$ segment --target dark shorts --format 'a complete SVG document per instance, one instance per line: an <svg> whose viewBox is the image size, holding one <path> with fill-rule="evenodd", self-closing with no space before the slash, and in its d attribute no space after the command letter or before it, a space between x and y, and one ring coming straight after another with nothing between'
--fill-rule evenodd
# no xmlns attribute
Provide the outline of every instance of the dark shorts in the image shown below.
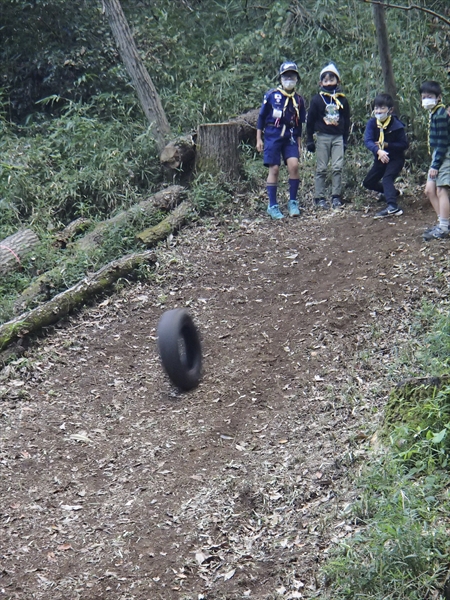
<svg viewBox="0 0 450 600"><path fill-rule="evenodd" d="M298 141L297 137L280 137L281 129L268 126L264 132L264 166L277 165L281 165L281 156L286 164L287 158L299 158Z"/></svg>

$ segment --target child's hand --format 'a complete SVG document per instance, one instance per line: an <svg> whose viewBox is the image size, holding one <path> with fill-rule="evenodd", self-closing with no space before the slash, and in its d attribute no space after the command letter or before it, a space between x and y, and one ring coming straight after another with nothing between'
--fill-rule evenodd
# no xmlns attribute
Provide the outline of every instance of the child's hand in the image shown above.
<svg viewBox="0 0 450 600"><path fill-rule="evenodd" d="M379 149L377 153L378 160L380 160L383 164L387 164L389 161L389 153L381 149Z"/></svg>
<svg viewBox="0 0 450 600"><path fill-rule="evenodd" d="M264 146L263 141L260 139L258 139L256 143L256 148L259 153L263 152Z"/></svg>
<svg viewBox="0 0 450 600"><path fill-rule="evenodd" d="M429 170L428 176L429 174L429 179L434 180L436 179L439 171L437 169L431 168Z"/></svg>

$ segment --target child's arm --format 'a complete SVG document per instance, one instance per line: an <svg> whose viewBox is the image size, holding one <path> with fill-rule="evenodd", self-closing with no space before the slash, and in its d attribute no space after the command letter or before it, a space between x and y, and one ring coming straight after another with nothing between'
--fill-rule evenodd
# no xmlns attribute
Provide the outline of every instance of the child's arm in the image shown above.
<svg viewBox="0 0 450 600"><path fill-rule="evenodd" d="M315 147L313 135L314 135L315 125L317 118L317 108L315 100L315 97L313 97L310 104L307 116L306 122L307 144L307 149L313 152L315 151Z"/></svg>
<svg viewBox="0 0 450 600"><path fill-rule="evenodd" d="M405 129L403 128L400 130L398 130L398 138L394 141L389 141L389 143L386 143L384 147L388 149L388 151L393 150L406 150L409 146L409 141L406 135Z"/></svg>
<svg viewBox="0 0 450 600"><path fill-rule="evenodd" d="M266 94L258 116L257 125L257 135L256 148L258 152L263 152L263 145L262 134L265 124L266 119L271 109L270 103L267 100L267 94Z"/></svg>
<svg viewBox="0 0 450 600"><path fill-rule="evenodd" d="M375 125L375 119L371 118L367 123L364 135L364 143L367 148L373 153L376 158L379 149L380 149L377 143L379 135L378 136L378 131Z"/></svg>
<svg viewBox="0 0 450 600"><path fill-rule="evenodd" d="M348 102L346 98L345 97L345 101L343 104L344 108L343 112L344 120L344 131L343 138L344 148L348 147L347 146L349 133L350 132L351 118L350 107Z"/></svg>
<svg viewBox="0 0 450 600"><path fill-rule="evenodd" d="M450 145L449 132L448 133L449 128L448 123L450 118L445 110L442 113L433 115L433 129L436 135L434 140L435 144L433 147L434 153L434 157L430 169L438 171L446 155L448 149Z"/></svg>
<svg viewBox="0 0 450 600"><path fill-rule="evenodd" d="M256 148L258 152L262 152L264 148L264 146L262 138L262 131L261 129L257 129L256 137L257 135L256 144Z"/></svg>

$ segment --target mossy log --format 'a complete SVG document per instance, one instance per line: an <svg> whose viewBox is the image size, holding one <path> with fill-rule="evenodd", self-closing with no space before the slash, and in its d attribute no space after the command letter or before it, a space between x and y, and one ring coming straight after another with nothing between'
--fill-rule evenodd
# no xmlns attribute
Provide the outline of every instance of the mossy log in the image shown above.
<svg viewBox="0 0 450 600"><path fill-rule="evenodd" d="M31 229L26 229L18 232L1 241L0 242L0 275L6 275L6 274L21 268L21 259L33 252L36 249L40 242L36 234Z"/></svg>
<svg viewBox="0 0 450 600"><path fill-rule="evenodd" d="M98 224L95 229L78 240L75 245L77 249L89 251L100 246L106 233L117 227L122 226L130 222L138 216L143 214L149 216L158 210L171 210L181 202L185 198L186 190L183 186L173 185L157 193L150 198L137 204L132 206L127 210L121 212L109 219Z"/></svg>
<svg viewBox="0 0 450 600"><path fill-rule="evenodd" d="M105 292L119 279L127 276L140 266L144 264L155 263L156 259L154 252L148 250L141 253L136 253L123 257L108 264L98 271L86 277L80 282L56 296L41 306L20 315L0 326L0 351L6 348L9 344L26 335L39 332L44 328L55 323L76 309L81 307L88 301L94 297Z"/></svg>
<svg viewBox="0 0 450 600"><path fill-rule="evenodd" d="M72 241L75 236L81 234L92 225L92 221L86 218L80 217L67 225L63 230L58 232L55 236L55 245L59 246L62 248L66 248L67 244Z"/></svg>
<svg viewBox="0 0 450 600"><path fill-rule="evenodd" d="M149 247L153 246L181 227L186 221L192 210L191 205L185 201L175 208L173 212L156 225L145 230L135 237Z"/></svg>
<svg viewBox="0 0 450 600"><path fill-rule="evenodd" d="M95 229L73 243L68 245L68 249L74 251L82 251L88 256L96 251L101 245L107 232L130 222L140 214L150 215L159 210L170 210L184 199L186 194L186 189L181 186L173 185L157 193L148 199L137 204L109 219L98 224ZM54 281L59 278L64 267L64 263L38 276L22 293L14 303L16 313L23 312L33 302L41 297L48 298L54 285Z"/></svg>

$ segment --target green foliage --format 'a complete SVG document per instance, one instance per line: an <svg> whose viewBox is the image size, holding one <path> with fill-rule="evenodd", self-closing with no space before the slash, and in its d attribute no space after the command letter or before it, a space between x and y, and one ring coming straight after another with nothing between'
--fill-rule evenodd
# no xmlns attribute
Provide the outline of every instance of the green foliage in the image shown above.
<svg viewBox="0 0 450 600"><path fill-rule="evenodd" d="M420 600L430 597L437 597L437 591L441 589L447 574L450 539L448 535L448 515L450 508L450 495L448 491L450 483L449 457L450 451L450 386L446 377L439 381L421 385L406 384L392 392L385 413L383 452L373 456L358 483L360 497L351 508L354 523L358 525L357 533L335 547L324 569L334 599L359 598ZM449 369L449 321L448 304L438 309L425 303L417 316L418 345L423 348L415 359L422 370L432 369L435 375Z"/></svg>
<svg viewBox="0 0 450 600"><path fill-rule="evenodd" d="M231 200L233 192L233 187L231 183L227 183L225 177L213 176L206 173L201 173L195 180L192 186L189 196L194 207L199 214L208 215L214 215L224 210L227 203Z"/></svg>
<svg viewBox="0 0 450 600"><path fill-rule="evenodd" d="M89 105L70 103L60 117L44 124L21 128L1 140L0 183L0 197L5 210L0 212L0 236L7 235L27 221L33 222L34 227L50 230L79 216L101 217L125 205L131 204L156 187L159 181L159 166L153 137L142 122L134 120L130 115L134 108L134 104L112 94L99 96ZM105 115L108 107L109 119L98 118L99 107Z"/></svg>

